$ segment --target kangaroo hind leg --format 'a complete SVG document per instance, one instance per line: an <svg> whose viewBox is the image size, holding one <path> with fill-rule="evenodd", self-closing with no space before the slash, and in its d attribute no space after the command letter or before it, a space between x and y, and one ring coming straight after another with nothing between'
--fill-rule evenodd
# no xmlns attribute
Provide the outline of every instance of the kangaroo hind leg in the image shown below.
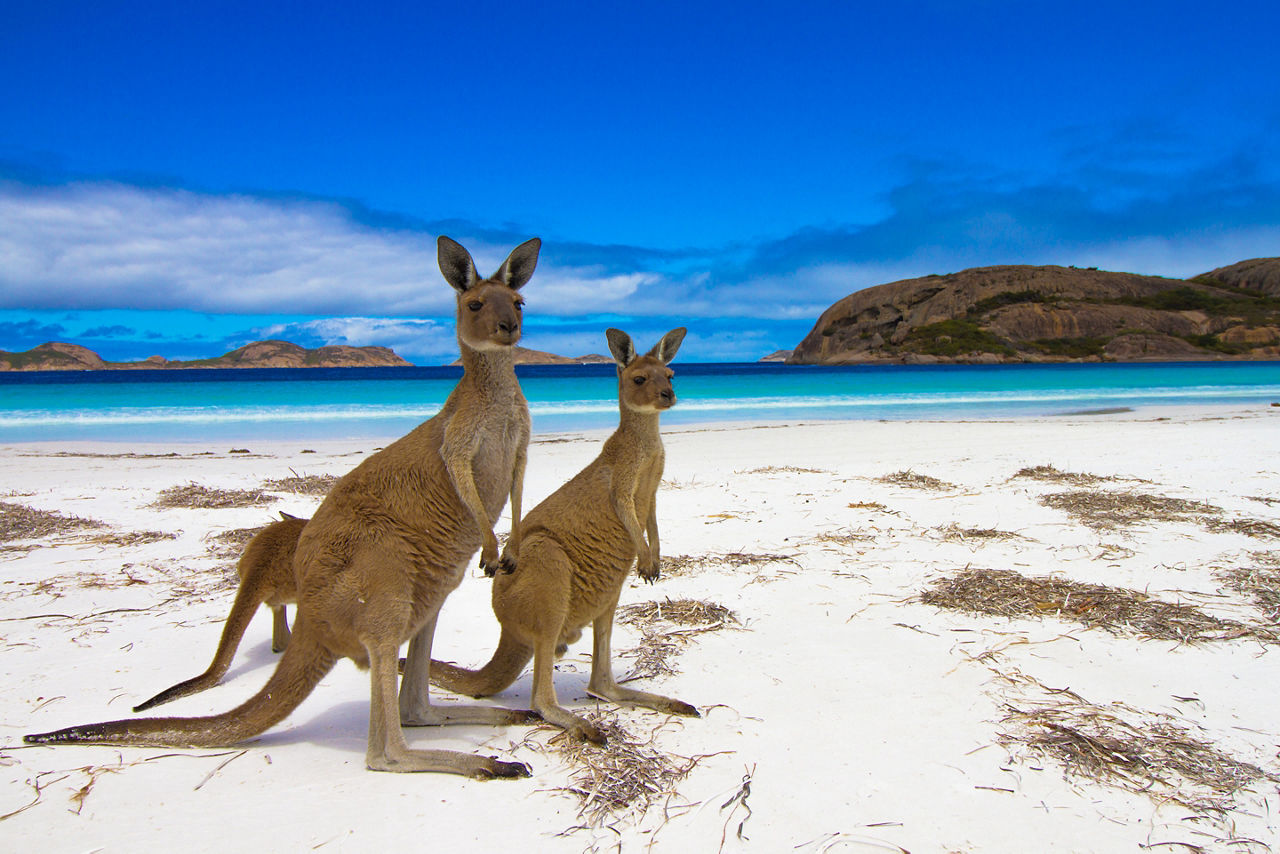
<svg viewBox="0 0 1280 854"><path fill-rule="evenodd" d="M439 772L459 774L481 779L528 777L530 772L523 763L501 761L493 758L446 750L414 750L409 748L401 728L396 692L398 661L398 643L383 641L365 643L369 655L371 684L370 719L366 764L369 770L399 772Z"/></svg>
<svg viewBox="0 0 1280 854"><path fill-rule="evenodd" d="M473 724L506 725L533 722L538 716L527 710L515 710L471 704L450 703L446 705L432 705L430 697L431 650L438 612L436 612L411 640L404 664L404 674L398 701L401 726L425 726L455 724Z"/></svg>
<svg viewBox="0 0 1280 854"><path fill-rule="evenodd" d="M616 681L613 673L611 659L611 635L616 607L616 602L593 622L593 654L592 669L588 692L593 696L627 706L638 706L666 713L700 718L698 710L693 706L680 700L653 693L622 687Z"/></svg>

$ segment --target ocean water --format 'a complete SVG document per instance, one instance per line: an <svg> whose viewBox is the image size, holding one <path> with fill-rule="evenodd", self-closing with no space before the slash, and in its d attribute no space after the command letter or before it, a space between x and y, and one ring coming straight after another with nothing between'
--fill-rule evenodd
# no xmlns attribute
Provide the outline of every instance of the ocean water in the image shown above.
<svg viewBox="0 0 1280 854"><path fill-rule="evenodd" d="M1280 401L1280 362L961 366L787 366L775 364L679 364L673 366L679 403L663 417L664 424L841 419L982 419L1164 405L1261 406ZM395 438L437 412L460 375L460 367L351 369L241 369L165 371L0 373L0 443L51 440L139 441L245 441L256 439ZM535 434L611 428L617 421L616 374L611 364L580 366L521 366L517 371L531 410Z"/></svg>

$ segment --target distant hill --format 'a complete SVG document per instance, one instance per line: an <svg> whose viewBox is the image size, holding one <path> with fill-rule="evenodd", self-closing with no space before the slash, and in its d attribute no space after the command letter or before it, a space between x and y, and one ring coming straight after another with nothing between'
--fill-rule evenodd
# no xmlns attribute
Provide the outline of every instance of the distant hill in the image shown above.
<svg viewBox="0 0 1280 854"><path fill-rule="evenodd" d="M612 358L598 354L590 354L577 357L567 357L517 346L515 350L515 364L541 364L548 365L565 364L563 365L604 363L611 364L615 361ZM461 364L461 358L454 360L451 364L456 366Z"/></svg>
<svg viewBox="0 0 1280 854"><path fill-rule="evenodd" d="M92 350L75 344L51 342L20 353L0 352L0 371L115 370L215 368L271 368L407 366L411 364L386 347L329 345L311 350L286 341L268 340L249 344L216 358L190 361L171 361L157 355L140 362L107 362Z"/></svg>
<svg viewBox="0 0 1280 854"><path fill-rule="evenodd" d="M916 363L945 362L1140 361L1280 358L1280 258L1248 260L1185 280L1057 266L991 266L889 283L854 292L828 308L788 360L789 364Z"/></svg>

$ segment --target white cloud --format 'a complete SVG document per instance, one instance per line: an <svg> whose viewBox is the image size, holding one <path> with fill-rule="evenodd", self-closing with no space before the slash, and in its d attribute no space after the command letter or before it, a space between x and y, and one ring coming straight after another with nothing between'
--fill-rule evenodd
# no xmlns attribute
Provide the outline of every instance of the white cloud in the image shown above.
<svg viewBox="0 0 1280 854"><path fill-rule="evenodd" d="M451 292L438 277L433 242L423 235L373 229L359 225L339 206L322 202L267 200L244 196L210 196L180 190L141 188L115 184L77 184L68 186L23 188L0 184L0 278L5 306L27 308L153 308L235 313L341 313L372 305L389 314L427 314L453 310Z"/></svg>
<svg viewBox="0 0 1280 854"><path fill-rule="evenodd" d="M228 313L315 315L452 316L453 294L438 272L434 237L423 232L375 228L358 222L340 205L322 201L210 195L181 190L98 183L29 187L0 182L0 307L59 309L146 308ZM600 267L556 267L543 261L528 292L544 312L572 316L621 310L638 289L660 282L660 276L643 272L611 273ZM472 242L468 246L482 275L494 273L512 247Z"/></svg>

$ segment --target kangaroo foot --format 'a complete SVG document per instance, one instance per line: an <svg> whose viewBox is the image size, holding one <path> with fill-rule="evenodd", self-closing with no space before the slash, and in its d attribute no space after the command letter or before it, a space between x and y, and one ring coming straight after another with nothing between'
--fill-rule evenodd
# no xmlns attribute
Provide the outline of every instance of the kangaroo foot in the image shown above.
<svg viewBox="0 0 1280 854"><path fill-rule="evenodd" d="M393 754L368 756L366 764L369 770L399 773L432 772L454 773L480 780L499 779L513 779L532 776L529 767L523 763L502 761L492 757L481 757L458 752L435 750L431 751L405 750Z"/></svg>

